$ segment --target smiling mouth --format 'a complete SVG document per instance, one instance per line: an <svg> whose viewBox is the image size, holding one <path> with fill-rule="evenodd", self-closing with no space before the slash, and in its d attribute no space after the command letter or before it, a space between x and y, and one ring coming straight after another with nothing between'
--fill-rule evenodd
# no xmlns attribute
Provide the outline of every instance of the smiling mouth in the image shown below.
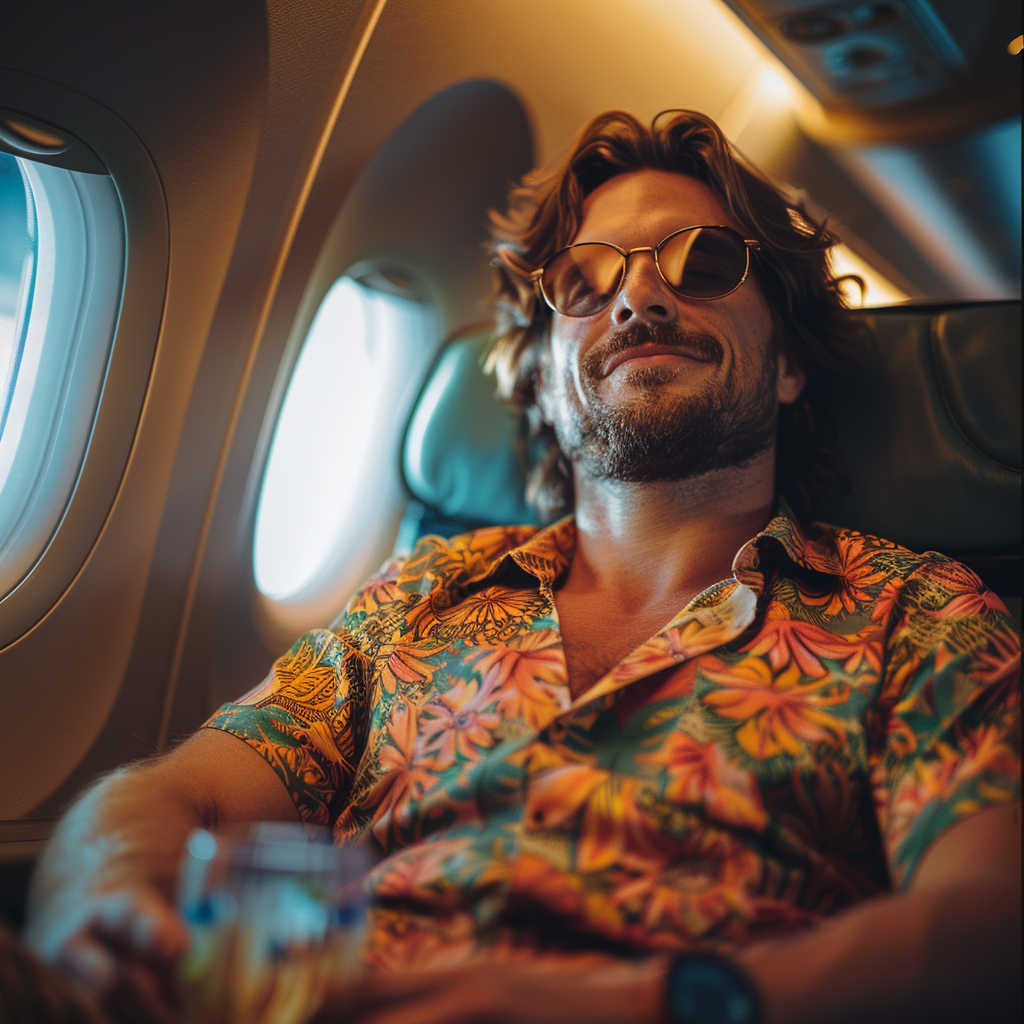
<svg viewBox="0 0 1024 1024"><path fill-rule="evenodd" d="M625 363L640 360L651 361L651 365L669 364L686 360L698 363L704 363L713 361L709 355L684 346L647 343L622 350L607 358L602 367L602 376L607 377L618 367Z"/></svg>

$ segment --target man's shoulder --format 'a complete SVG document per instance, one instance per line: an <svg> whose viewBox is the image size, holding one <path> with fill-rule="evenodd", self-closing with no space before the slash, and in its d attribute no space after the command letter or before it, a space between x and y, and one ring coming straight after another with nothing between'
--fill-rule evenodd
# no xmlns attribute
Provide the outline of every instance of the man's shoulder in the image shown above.
<svg viewBox="0 0 1024 1024"><path fill-rule="evenodd" d="M784 498L779 498L773 517L764 531L755 539L759 542L775 541L783 548L791 561L804 568L836 577L862 574L866 568L875 567L889 577L905 578L920 572L927 572L930 567L952 563L953 559L935 550L916 551L901 543L870 532L821 520L805 521L797 518Z"/></svg>
<svg viewBox="0 0 1024 1024"><path fill-rule="evenodd" d="M411 581L421 579L447 586L458 586L486 576L493 571L504 557L536 536L543 528L533 525L499 525L479 528L449 537L437 535L427 535L419 539L407 557L394 560L391 571L396 577Z"/></svg>
<svg viewBox="0 0 1024 1024"><path fill-rule="evenodd" d="M416 603L436 592L454 589L487 577L507 554L526 543L543 529L534 525L486 526L449 537L433 534L422 536L405 556L390 558L380 570L368 579L349 601L335 626L349 619L379 613L389 605Z"/></svg>
<svg viewBox="0 0 1024 1024"><path fill-rule="evenodd" d="M927 571L930 567L955 563L954 559L936 550L917 551L898 542L872 533L821 521L814 521L803 528L803 553L805 560L824 571L832 570L842 575L852 561L883 560L894 572L904 575Z"/></svg>
<svg viewBox="0 0 1024 1024"><path fill-rule="evenodd" d="M915 551L897 542L873 534L823 522L813 522L803 530L802 562L807 567L849 580L874 584L865 589L885 604L899 596L898 604L907 612L927 608L932 615L942 608L979 613L995 611L1007 614L1003 602L971 567L944 553L934 550Z"/></svg>

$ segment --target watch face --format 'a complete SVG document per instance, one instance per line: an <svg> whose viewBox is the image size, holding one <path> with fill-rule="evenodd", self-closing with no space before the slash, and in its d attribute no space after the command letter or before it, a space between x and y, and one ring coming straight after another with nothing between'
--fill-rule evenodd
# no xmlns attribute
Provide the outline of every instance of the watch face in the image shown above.
<svg viewBox="0 0 1024 1024"><path fill-rule="evenodd" d="M726 960L710 955L694 954L683 957L674 964L667 977L667 1007L674 1024L756 1024L759 1017L757 1000L754 991L742 973Z"/></svg>

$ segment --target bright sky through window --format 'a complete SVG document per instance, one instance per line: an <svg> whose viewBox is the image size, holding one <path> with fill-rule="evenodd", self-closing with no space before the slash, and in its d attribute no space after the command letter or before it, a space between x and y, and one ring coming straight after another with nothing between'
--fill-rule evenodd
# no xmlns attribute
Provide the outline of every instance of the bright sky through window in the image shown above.
<svg viewBox="0 0 1024 1024"><path fill-rule="evenodd" d="M106 174L79 172L18 157L11 175L11 159L4 159L0 213L0 597L11 591L30 571L59 524L85 458L116 327L124 281L125 231L122 209L113 181Z"/></svg>
<svg viewBox="0 0 1024 1024"><path fill-rule="evenodd" d="M328 292L315 316L299 356L278 419L264 477L255 526L254 565L256 583L262 593L276 601L296 597L317 584L334 563L336 554L357 532L372 533L372 524L359 522L359 493L380 461L398 458L392 451L378 451L374 441L382 437L394 412L396 364L403 339L423 333L423 313L418 303L372 290L343 277Z"/></svg>
<svg viewBox="0 0 1024 1024"><path fill-rule="evenodd" d="M17 312L23 265L32 243L29 235L25 188L16 157L0 151L0 423L3 419L4 399L11 374Z"/></svg>

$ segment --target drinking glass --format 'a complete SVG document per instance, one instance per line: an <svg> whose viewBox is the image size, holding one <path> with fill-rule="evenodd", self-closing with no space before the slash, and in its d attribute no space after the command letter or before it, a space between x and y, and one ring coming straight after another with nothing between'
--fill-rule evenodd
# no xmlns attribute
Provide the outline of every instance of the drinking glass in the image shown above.
<svg viewBox="0 0 1024 1024"><path fill-rule="evenodd" d="M241 828L216 833L197 829L189 837L181 871L178 904L191 933L191 945L179 969L180 990L187 1024L302 1024L318 1009L328 984L343 981L358 971L366 926L366 899L363 882L370 865L366 852L358 847L335 848L327 831L290 823L260 822Z"/></svg>

